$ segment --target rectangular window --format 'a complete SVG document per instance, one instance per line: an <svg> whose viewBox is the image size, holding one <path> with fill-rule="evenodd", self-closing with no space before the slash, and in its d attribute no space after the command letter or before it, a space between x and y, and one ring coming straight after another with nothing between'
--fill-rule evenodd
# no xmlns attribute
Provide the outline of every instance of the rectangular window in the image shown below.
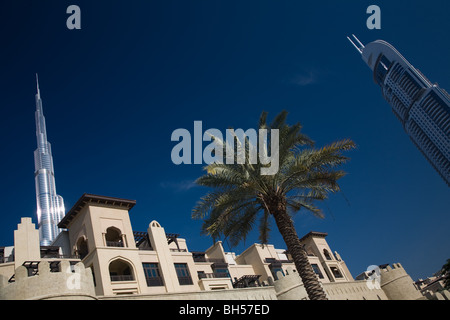
<svg viewBox="0 0 450 320"><path fill-rule="evenodd" d="M213 269L214 273L214 277L221 278L225 278L230 277L229 273L228 268L215 268Z"/></svg>
<svg viewBox="0 0 450 320"><path fill-rule="evenodd" d="M164 286L164 282L159 269L158 263L143 263L143 267L148 287L149 286Z"/></svg>
<svg viewBox="0 0 450 320"><path fill-rule="evenodd" d="M383 85L384 80L386 75L390 69L391 65L391 63L383 54L379 60L377 65L375 68L375 70L376 80L379 85Z"/></svg>
<svg viewBox="0 0 450 320"><path fill-rule="evenodd" d="M192 285L193 283L190 275L189 270L186 263L176 263L174 264L179 282L180 285Z"/></svg>
<svg viewBox="0 0 450 320"><path fill-rule="evenodd" d="M331 270L335 278L343 278L342 274L341 273L337 267L330 267Z"/></svg>
<svg viewBox="0 0 450 320"><path fill-rule="evenodd" d="M311 264L311 265L313 269L316 274L317 276L318 274L319 279L323 279L324 277L317 264Z"/></svg>

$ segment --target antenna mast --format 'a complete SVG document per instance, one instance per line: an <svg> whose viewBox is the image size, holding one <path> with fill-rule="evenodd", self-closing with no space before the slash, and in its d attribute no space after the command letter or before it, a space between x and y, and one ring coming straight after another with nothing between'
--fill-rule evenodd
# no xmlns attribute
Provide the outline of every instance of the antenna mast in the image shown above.
<svg viewBox="0 0 450 320"><path fill-rule="evenodd" d="M357 46L354 41L349 37L347 35L347 38L350 42L356 49L360 54L362 54L363 50L365 47L353 33L352 36L358 44Z"/></svg>

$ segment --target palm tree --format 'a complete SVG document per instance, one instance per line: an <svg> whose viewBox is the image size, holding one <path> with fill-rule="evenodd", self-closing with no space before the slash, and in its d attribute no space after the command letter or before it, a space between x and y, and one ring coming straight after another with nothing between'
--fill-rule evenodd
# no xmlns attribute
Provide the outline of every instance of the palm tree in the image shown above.
<svg viewBox="0 0 450 320"><path fill-rule="evenodd" d="M326 296L308 260L307 254L300 241L293 223L292 214L304 209L323 219L323 213L313 202L327 199L329 193L340 191L338 180L344 176L346 172L335 169L349 159L341 154L355 147L354 141L348 140L338 141L319 149L313 148L313 141L301 132L300 123L290 126L286 124L287 111L282 111L269 126L266 122L267 113L263 111L259 123L259 129L278 129L279 137L278 151L279 169L275 175L260 175L260 168L268 165L249 163L248 159L242 164L227 164L215 163L205 166L206 174L197 179L196 183L213 189L199 200L191 212L194 219L203 219L202 232L216 239L223 237L229 239L233 247L244 240L257 221L259 222L259 239L263 245L267 244L272 216L276 225L283 238L310 299L315 300L327 300ZM244 149L247 155L252 147L247 138ZM267 146L271 146L269 137L263 151L267 154L271 151ZM215 141L223 146L224 154L226 143L222 141Z"/></svg>

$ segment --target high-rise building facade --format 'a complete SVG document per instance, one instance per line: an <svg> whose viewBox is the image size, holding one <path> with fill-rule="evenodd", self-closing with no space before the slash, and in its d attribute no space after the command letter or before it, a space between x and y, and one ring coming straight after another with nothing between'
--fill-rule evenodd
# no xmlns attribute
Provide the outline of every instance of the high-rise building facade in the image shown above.
<svg viewBox="0 0 450 320"><path fill-rule="evenodd" d="M402 124L404 129L412 141L450 187L450 95L436 84L432 84L422 73L411 65L391 44L381 40L374 41L365 46L354 36L355 42L348 38L362 56L364 60L373 72L374 81L380 86L384 97L391 106L394 113Z"/></svg>
<svg viewBox="0 0 450 320"><path fill-rule="evenodd" d="M36 103L36 110L35 114L36 124L37 148L34 153L35 167L35 180L37 207L37 215L39 230L40 241L41 245L46 246L50 245L62 229L57 226L60 220L64 217L65 211L63 198L56 193L55 180L52 153L50 144L47 140L46 126L43 112L38 79L36 75L37 86Z"/></svg>

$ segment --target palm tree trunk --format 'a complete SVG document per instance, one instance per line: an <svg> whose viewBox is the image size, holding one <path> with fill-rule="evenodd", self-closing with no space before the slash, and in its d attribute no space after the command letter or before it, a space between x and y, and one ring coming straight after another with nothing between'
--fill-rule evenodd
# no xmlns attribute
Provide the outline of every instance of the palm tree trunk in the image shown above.
<svg viewBox="0 0 450 320"><path fill-rule="evenodd" d="M308 257L306 252L301 244L293 224L293 222L287 212L286 207L283 203L279 203L275 206L269 207L270 213L274 216L278 229L282 236L286 244L287 248L293 259L297 270L301 278L307 293L310 300L327 300L326 295L320 283L309 262Z"/></svg>

